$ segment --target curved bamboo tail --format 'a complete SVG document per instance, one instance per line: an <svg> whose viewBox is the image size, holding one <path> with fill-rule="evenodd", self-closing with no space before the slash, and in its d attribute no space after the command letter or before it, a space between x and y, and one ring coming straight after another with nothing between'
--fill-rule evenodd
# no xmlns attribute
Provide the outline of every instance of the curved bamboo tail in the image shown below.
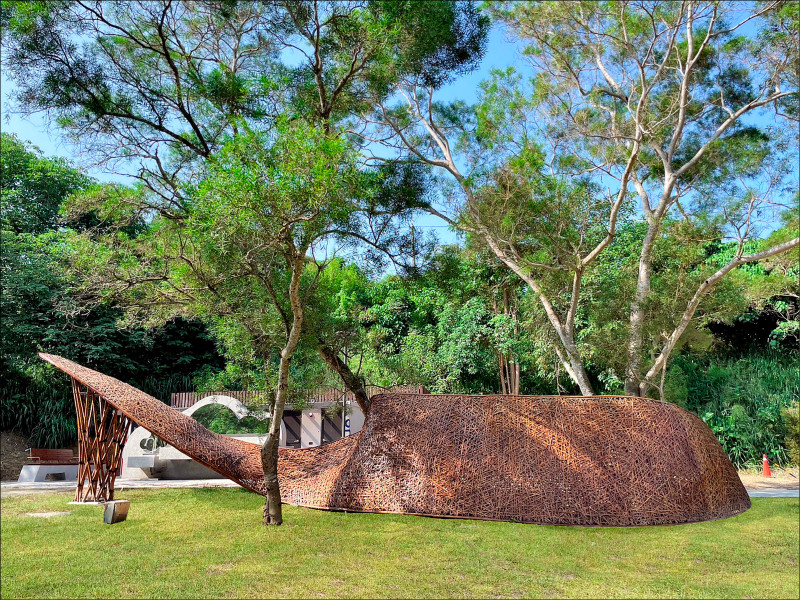
<svg viewBox="0 0 800 600"><path fill-rule="evenodd" d="M128 427L127 419L143 427L175 448L211 469L243 486L263 495L264 487L259 445L217 434L200 425L197 421L151 396L127 384L59 356L40 353L41 358L68 374L72 378L78 421L79 445L79 486L76 501L101 501L113 499L113 485Z"/></svg>

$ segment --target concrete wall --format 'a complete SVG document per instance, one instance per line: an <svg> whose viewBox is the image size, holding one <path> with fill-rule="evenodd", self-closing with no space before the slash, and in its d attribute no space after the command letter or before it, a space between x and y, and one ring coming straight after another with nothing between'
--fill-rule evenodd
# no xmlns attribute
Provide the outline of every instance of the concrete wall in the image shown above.
<svg viewBox="0 0 800 600"><path fill-rule="evenodd" d="M363 427L365 419L364 415L356 403L348 403L348 414L345 415L344 426L344 433L345 437L359 432Z"/></svg>
<svg viewBox="0 0 800 600"><path fill-rule="evenodd" d="M302 411L301 432L301 448L317 446L322 443L322 434L323 410L317 407ZM362 429L365 421L365 417L356 403L348 404L347 413L344 418L344 437L355 434Z"/></svg>
<svg viewBox="0 0 800 600"><path fill-rule="evenodd" d="M323 418L321 409L308 409L302 411L301 424L301 448L313 447L321 445L322 437L322 422Z"/></svg>
<svg viewBox="0 0 800 600"><path fill-rule="evenodd" d="M123 466L121 477L128 479L147 479L151 478L166 479L214 479L223 477L212 470L197 462L187 455L169 445L158 448L156 452L149 453L136 446L126 444L123 453ZM262 445L267 436L255 434L237 434L230 437Z"/></svg>

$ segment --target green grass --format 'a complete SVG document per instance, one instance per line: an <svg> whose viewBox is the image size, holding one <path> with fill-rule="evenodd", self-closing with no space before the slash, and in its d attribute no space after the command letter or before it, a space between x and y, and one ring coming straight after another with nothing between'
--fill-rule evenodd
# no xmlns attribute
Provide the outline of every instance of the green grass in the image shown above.
<svg viewBox="0 0 800 600"><path fill-rule="evenodd" d="M225 597L603 597L798 598L798 500L794 498L756 498L750 511L723 521L667 527L617 528L558 527L372 514L349 514L285 507L285 526L275 529L260 526L262 498L240 488L125 491L122 497L132 500L128 521L111 526L102 524L102 506L67 506L70 496L53 494L2 498L0 584L2 598L187 597L202 598ZM24 513L69 510L71 514L47 519L27 517Z"/></svg>

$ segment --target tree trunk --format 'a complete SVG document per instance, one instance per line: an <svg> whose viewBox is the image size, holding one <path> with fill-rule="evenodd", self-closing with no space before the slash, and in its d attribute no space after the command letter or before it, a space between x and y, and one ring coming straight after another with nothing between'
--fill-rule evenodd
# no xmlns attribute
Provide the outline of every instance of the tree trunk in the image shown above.
<svg viewBox="0 0 800 600"><path fill-rule="evenodd" d="M568 341L565 345L568 355L569 364L568 372L573 380L578 386L582 396L594 396L593 387L590 380L582 359L579 354L575 343L570 333Z"/></svg>
<svg viewBox="0 0 800 600"><path fill-rule="evenodd" d="M500 350L496 350L496 355L498 363L499 387L499 393L503 395L507 394L507 387L505 373L504 362L505 358L503 354ZM497 301L494 297L492 300L492 306L494 314L500 314ZM504 300L506 297L504 288L504 290ZM506 309L503 313L507 313Z"/></svg>
<svg viewBox="0 0 800 600"><path fill-rule="evenodd" d="M500 391L501 394L519 395L520 385L520 365L510 355L505 355L498 351L496 353L498 360Z"/></svg>
<svg viewBox="0 0 800 600"><path fill-rule="evenodd" d="M644 304L650 291L652 264L652 249L660 228L660 222L657 218L650 223L642 245L640 256L636 291L630 308L625 389L625 394L631 396L639 396L643 394L641 375L643 342Z"/></svg>
<svg viewBox="0 0 800 600"><path fill-rule="evenodd" d="M520 365L509 355L504 355L498 351L497 355L498 357L500 376L500 382L501 394L519 395L520 385Z"/></svg>
<svg viewBox="0 0 800 600"><path fill-rule="evenodd" d="M295 254L291 263L292 275L289 287L289 296L293 319L285 346L281 351L277 391L268 435L261 449L261 458L266 490L266 499L264 508L263 525L282 525L282 509L278 475L278 462L280 431L284 410L288 394L289 369L291 360L300 340L304 315L300 294L300 285L304 263L304 252Z"/></svg>
<svg viewBox="0 0 800 600"><path fill-rule="evenodd" d="M263 525L282 525L282 510L280 490L277 473L279 438L280 426L276 437L271 431L261 450L261 458L265 481L266 489L266 500L264 508L263 521Z"/></svg>
<svg viewBox="0 0 800 600"><path fill-rule="evenodd" d="M656 387L650 382L661 373L661 380L659 387L662 401L663 395L664 380L669 359L673 350L693 318L703 297L708 294L713 287L732 270L742 265L764 259L787 251L800 245L800 238L795 238L754 254L742 256L743 242L741 242L737 255L728 263L704 280L688 303L677 325L669 337L639 385L640 394L642 395L647 392L649 387Z"/></svg>
<svg viewBox="0 0 800 600"><path fill-rule="evenodd" d="M564 324L558 315L555 308L536 280L515 260L507 254L493 237L486 227L480 226L479 233L495 255L499 259L526 283L539 299L548 319L555 330L562 345L562 349L555 346L556 352L570 377L578 385L582 395L587 396L593 396L594 392L583 362L578 351L573 332L571 327ZM573 296L573 302L577 303L577 298Z"/></svg>
<svg viewBox="0 0 800 600"><path fill-rule="evenodd" d="M318 348L318 352L323 359L330 368L339 375L347 389L354 394L357 403L362 412L365 416L368 414L371 402L364 386L364 381L362 377L353 373L345 361L342 360L334 349L320 341Z"/></svg>
<svg viewBox="0 0 800 600"><path fill-rule="evenodd" d="M507 386L505 376L504 356L501 351L497 351L496 353L498 361L499 380L500 386L500 394L507 394Z"/></svg>
<svg viewBox="0 0 800 600"><path fill-rule="evenodd" d="M278 477L278 451L280 435L280 429L285 405L288 394L288 379L292 350L290 346L291 342L291 336L286 345L282 350L279 371L279 381L269 433L261 449L261 459L265 482L266 492L263 520L263 525L282 525L282 512L280 491Z"/></svg>

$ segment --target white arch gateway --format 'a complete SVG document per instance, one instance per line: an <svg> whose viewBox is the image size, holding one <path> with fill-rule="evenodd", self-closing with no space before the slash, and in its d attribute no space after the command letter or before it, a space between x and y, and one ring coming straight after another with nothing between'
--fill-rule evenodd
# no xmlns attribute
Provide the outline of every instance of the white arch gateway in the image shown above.
<svg viewBox="0 0 800 600"><path fill-rule="evenodd" d="M182 472L186 473L179 478L195 478L203 475L209 478L216 478L221 476L198 464L193 466L191 458L168 445L159 445L155 436L145 428L140 426L130 433L123 451L123 478L148 478L154 476L156 471L162 471L167 478L174 478ZM268 412L252 412L238 399L222 394L217 394L206 397L180 412L190 417L205 406L218 405L226 407L240 420L248 416L253 416L261 420L270 417ZM265 435L253 434L238 434L231 437L263 444ZM280 438L282 446L285 442L286 436L285 425L281 423Z"/></svg>

